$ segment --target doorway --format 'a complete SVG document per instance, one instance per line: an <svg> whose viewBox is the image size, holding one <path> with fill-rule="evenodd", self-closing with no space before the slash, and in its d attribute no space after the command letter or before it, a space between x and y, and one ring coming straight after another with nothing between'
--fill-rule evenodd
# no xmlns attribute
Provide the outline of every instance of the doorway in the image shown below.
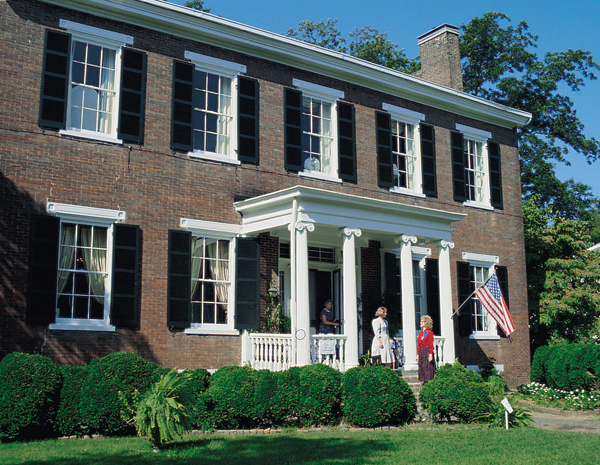
<svg viewBox="0 0 600 465"><path fill-rule="evenodd" d="M320 315L324 302L328 299L332 299L333 303L333 317L339 319L343 326L343 307L341 287L341 275L340 270L327 271L315 269L309 269L309 305L310 323L311 327L317 334L320 321ZM341 325L333 331L337 334L343 334L343 329Z"/></svg>

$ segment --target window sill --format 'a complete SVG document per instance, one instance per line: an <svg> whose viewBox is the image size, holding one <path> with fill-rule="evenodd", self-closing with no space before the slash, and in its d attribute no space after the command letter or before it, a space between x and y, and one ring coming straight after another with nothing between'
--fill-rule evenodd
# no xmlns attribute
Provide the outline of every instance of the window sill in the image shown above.
<svg viewBox="0 0 600 465"><path fill-rule="evenodd" d="M329 175L318 172L306 171L300 171L302 172L298 172L299 176L316 179L326 181L338 183L342 183L342 180L336 176Z"/></svg>
<svg viewBox="0 0 600 465"><path fill-rule="evenodd" d="M239 336L240 331L234 329L226 328L206 328L208 327L203 328L197 327L199 328L188 328L184 330L184 334L197 335L211 335L232 336Z"/></svg>
<svg viewBox="0 0 600 465"><path fill-rule="evenodd" d="M398 187L394 187L390 189L390 192L393 193L422 198L426 198L426 195L416 191L404 188Z"/></svg>
<svg viewBox="0 0 600 465"><path fill-rule="evenodd" d="M489 334L483 334L479 333L481 334L472 334L470 335L470 339L475 340L499 340L501 339L499 335Z"/></svg>
<svg viewBox="0 0 600 465"><path fill-rule="evenodd" d="M200 151L195 151L193 152L189 152L188 155L189 157L224 163L235 165L241 165L241 161L234 159L229 156Z"/></svg>
<svg viewBox="0 0 600 465"><path fill-rule="evenodd" d="M110 143L121 145L124 144L122 140L106 134L96 132L88 131L73 129L66 129L58 131L62 136L66 136L87 139Z"/></svg>
<svg viewBox="0 0 600 465"><path fill-rule="evenodd" d="M49 329L52 330L80 331L112 332L116 331L116 327L111 325L103 324L91 324L87 322L83 322L81 323L54 323L49 325Z"/></svg>
<svg viewBox="0 0 600 465"><path fill-rule="evenodd" d="M482 209L492 211L495 209L490 205L485 204L478 202L468 200L468 201L463 202L463 205L469 207Z"/></svg>

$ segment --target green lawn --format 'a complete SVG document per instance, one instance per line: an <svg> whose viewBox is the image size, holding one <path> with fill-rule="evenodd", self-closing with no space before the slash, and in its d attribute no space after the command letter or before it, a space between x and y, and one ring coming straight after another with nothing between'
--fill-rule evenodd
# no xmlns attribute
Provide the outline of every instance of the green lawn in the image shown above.
<svg viewBox="0 0 600 465"><path fill-rule="evenodd" d="M287 431L275 434L218 434L188 435L174 447L155 452L148 441L138 438L116 438L49 440L24 443L0 444L0 464L57 465L77 465L104 464L108 465L173 464L181 465L196 464L370 464L486 464L500 463L521 464L597 464L600 456L600 438L597 434L558 432L535 429L475 429L458 426L446 427L441 426L428 429L411 427L395 430L350 432L346 430L306 432Z"/></svg>

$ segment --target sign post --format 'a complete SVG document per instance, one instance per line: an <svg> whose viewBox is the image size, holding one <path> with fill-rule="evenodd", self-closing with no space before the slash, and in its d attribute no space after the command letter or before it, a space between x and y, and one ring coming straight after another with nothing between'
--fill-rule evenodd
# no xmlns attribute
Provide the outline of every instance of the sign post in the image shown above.
<svg viewBox="0 0 600 465"><path fill-rule="evenodd" d="M513 409L509 402L507 398L505 397L501 402L505 409L505 418L506 428L508 431L509 427L509 424L508 415L513 412Z"/></svg>

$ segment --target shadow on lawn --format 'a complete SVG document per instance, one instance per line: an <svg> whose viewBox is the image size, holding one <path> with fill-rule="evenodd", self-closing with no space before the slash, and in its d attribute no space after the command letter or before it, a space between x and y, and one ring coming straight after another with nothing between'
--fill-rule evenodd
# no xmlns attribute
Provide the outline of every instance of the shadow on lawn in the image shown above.
<svg viewBox="0 0 600 465"><path fill-rule="evenodd" d="M311 435L305 438L287 434L230 436L187 437L183 442L154 453L149 445L145 451L131 451L114 454L108 449L101 453L86 454L76 458L54 459L20 462L25 465L83 465L98 464L122 465L159 464L178 465L229 463L237 465L252 464L267 465L271 464L336 463L368 463L374 458L391 449L390 443L384 440L386 436L371 440L358 440L351 433L335 436Z"/></svg>

